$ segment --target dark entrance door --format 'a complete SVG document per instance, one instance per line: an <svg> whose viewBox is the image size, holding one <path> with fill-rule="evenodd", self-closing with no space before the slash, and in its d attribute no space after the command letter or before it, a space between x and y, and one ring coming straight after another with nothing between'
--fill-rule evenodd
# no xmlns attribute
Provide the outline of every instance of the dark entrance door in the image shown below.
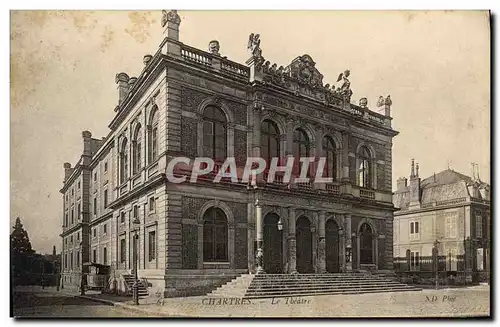
<svg viewBox="0 0 500 327"><path fill-rule="evenodd" d="M264 219L264 245L263 243L264 251L264 271L269 274L283 273L283 266L282 259L283 261L282 250L282 232L278 230L278 226L279 216L276 214L267 214Z"/></svg>
<svg viewBox="0 0 500 327"><path fill-rule="evenodd" d="M337 224L333 219L329 219L326 224L325 229L325 235L326 257L326 271L330 273L340 272L339 251L339 228Z"/></svg>
<svg viewBox="0 0 500 327"><path fill-rule="evenodd" d="M374 264L373 247L373 233L371 228L368 224L364 223L360 228L360 264Z"/></svg>
<svg viewBox="0 0 500 327"><path fill-rule="evenodd" d="M312 259L312 237L311 228L309 220L305 217L300 217L296 222L296 268L299 273L310 273L314 272L313 268Z"/></svg>

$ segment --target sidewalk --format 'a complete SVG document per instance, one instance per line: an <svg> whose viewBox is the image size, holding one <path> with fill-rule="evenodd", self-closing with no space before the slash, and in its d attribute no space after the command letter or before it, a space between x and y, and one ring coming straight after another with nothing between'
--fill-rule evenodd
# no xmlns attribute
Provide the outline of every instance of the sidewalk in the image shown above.
<svg viewBox="0 0 500 327"><path fill-rule="evenodd" d="M123 297L89 291L85 296L80 296L78 291L61 290L60 292L69 296L75 296L112 305L144 314L145 317L291 317L447 317L486 316L490 315L489 298L489 287L480 285L466 288L454 289L426 290L419 292L376 293L356 295L333 295L302 297L248 300L210 298L203 296L164 299L162 304L156 305L157 298L140 299L140 306L133 305L131 297ZM439 300L433 303L428 301L433 296Z"/></svg>

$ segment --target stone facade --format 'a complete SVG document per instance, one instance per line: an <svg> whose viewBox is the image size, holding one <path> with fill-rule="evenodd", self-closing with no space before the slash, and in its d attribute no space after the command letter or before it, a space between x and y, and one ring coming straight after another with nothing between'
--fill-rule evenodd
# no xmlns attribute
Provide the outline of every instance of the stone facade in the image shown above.
<svg viewBox="0 0 500 327"><path fill-rule="evenodd" d="M215 54L190 47L178 41L179 20L176 12L169 12L165 19L165 38L154 56L148 56L145 66L136 79L122 73L117 75L119 103L107 137L101 140L92 139L89 132L84 133L84 154L74 169L66 164L66 176L62 190L65 215L77 202L82 204L81 219L70 224L63 223L63 280L81 272L81 262L95 262L111 266L113 276L130 273L133 266L133 241L137 229L138 238L138 273L157 289L163 289L166 296L202 293L238 274L258 271L257 248L263 249L263 269L274 269L280 273L327 272L361 270L392 270L393 203L391 190L392 138L398 134L391 127L390 100L380 104L385 110L383 115L351 103L349 73L343 72L343 85L336 89L325 84L310 55L299 56L286 68L273 66L263 58L259 42L253 35L248 45L252 55L245 66ZM285 183L265 184L262 175L257 176L257 188L244 183L200 181L196 183L170 183L166 175L168 162L179 155L191 158L204 156L204 113L207 107L217 107L225 117L225 148L227 157L235 157L238 167L243 167L247 158L261 155L261 127L264 120L272 121L279 131L279 153L282 158L294 155L294 131L300 129L307 136L310 155L317 158L324 155L322 140L327 137L334 142L336 159L333 184L305 184ZM227 253L223 260L206 260L206 216L215 209L225 218L224 243L215 245L216 253ZM81 232L81 244L65 245L69 236ZM79 180L82 184L81 196L67 198ZM360 177L359 168L364 159L369 168L367 177ZM80 248L80 265L67 264ZM190 174L191 165L180 174ZM123 166L124 158L128 159L128 167ZM277 217L273 224L269 217Z"/></svg>

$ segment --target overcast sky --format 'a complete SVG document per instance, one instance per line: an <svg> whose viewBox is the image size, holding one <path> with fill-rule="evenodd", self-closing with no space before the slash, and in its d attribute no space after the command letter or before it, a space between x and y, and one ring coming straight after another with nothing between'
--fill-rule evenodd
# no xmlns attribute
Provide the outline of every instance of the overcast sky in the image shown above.
<svg viewBox="0 0 500 327"><path fill-rule="evenodd" d="M222 55L243 64L249 55L246 49L249 33L260 33L264 58L285 67L296 57L306 53L312 56L326 83L333 84L341 70L350 69L354 103L361 97L368 97L370 107L374 108L379 95L392 95L393 127L401 133L393 141L393 186L397 177L408 176L411 157L419 161L421 178L446 169L449 161L451 169L471 175L471 162L478 162L481 180L490 182L490 75L489 20L486 12L368 12L298 11L292 12L264 11L181 11L180 40L186 44L205 50L212 39L220 41ZM81 12L12 12L11 20L11 227L16 216L20 216L29 234L34 248L39 252L50 252L53 244L61 248L59 235L62 223L62 195L58 192L62 185L64 162L76 163L82 150L81 130L90 130L94 137L106 137L118 98L114 74L123 71L134 77L141 71L143 55L155 53L162 39L161 12L137 12L115 11Z"/></svg>

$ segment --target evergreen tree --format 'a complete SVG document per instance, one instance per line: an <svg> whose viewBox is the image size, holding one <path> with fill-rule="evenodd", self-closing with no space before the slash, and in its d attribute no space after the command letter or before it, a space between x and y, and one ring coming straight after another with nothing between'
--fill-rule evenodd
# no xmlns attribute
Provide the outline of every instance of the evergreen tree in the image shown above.
<svg viewBox="0 0 500 327"><path fill-rule="evenodd" d="M32 268L31 265L32 258L35 253L33 249L27 232L24 228L19 217L15 221L15 226L13 226L13 230L10 236L11 248L11 267L14 279L14 284L24 284L27 276Z"/></svg>

